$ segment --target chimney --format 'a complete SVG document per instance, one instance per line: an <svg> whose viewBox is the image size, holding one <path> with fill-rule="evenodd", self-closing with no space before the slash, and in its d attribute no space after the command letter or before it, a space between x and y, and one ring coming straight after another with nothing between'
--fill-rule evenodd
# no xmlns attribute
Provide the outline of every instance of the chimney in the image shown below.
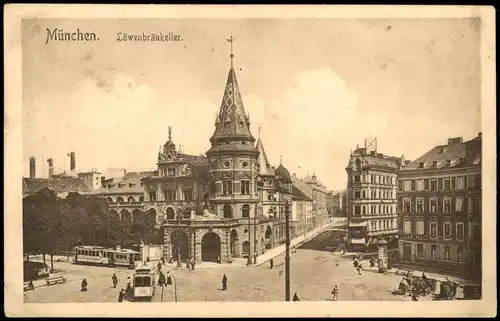
<svg viewBox="0 0 500 321"><path fill-rule="evenodd" d="M35 156L34 158L33 156L29 158L29 178L32 179L36 178L36 163Z"/></svg>
<svg viewBox="0 0 500 321"><path fill-rule="evenodd" d="M51 158L47 159L47 162L49 166L49 178L53 178L52 177L54 173L53 160L54 159Z"/></svg>
<svg viewBox="0 0 500 321"><path fill-rule="evenodd" d="M463 138L461 137L456 137L454 138L449 138L448 141L448 145L453 144L461 143L463 142Z"/></svg>
<svg viewBox="0 0 500 321"><path fill-rule="evenodd" d="M405 160L405 165L408 165L412 162L410 160Z"/></svg>
<svg viewBox="0 0 500 321"><path fill-rule="evenodd" d="M70 171L73 172L74 172L76 167L75 154L76 153L72 152L70 154Z"/></svg>

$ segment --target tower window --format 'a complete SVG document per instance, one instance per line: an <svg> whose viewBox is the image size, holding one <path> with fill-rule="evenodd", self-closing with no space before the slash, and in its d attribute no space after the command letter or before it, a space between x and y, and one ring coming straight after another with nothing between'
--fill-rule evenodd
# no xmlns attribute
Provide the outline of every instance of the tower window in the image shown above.
<svg viewBox="0 0 500 321"><path fill-rule="evenodd" d="M232 181L228 180L227 181L223 181L223 194L225 195L229 195L233 194L233 188Z"/></svg>
<svg viewBox="0 0 500 321"><path fill-rule="evenodd" d="M249 195L250 193L250 181L248 180L242 180L241 183L241 194L245 195Z"/></svg>

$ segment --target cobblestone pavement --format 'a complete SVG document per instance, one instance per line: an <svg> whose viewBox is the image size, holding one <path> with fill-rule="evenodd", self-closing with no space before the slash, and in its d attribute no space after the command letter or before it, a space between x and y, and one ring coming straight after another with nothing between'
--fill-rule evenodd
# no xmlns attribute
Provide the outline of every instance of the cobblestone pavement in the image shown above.
<svg viewBox="0 0 500 321"><path fill-rule="evenodd" d="M338 301L351 301L355 300L366 301L410 301L410 296L392 295L402 277L392 274L379 274L372 271L364 271L361 276L353 267L352 260L335 255L328 251L309 249L299 249L291 255L291 297L296 291L301 301L322 301L331 300L331 292L334 285L339 287ZM274 268L270 269L268 263L257 267L222 267L191 271L184 269L170 269L170 274L174 276L177 283L177 298L179 302L194 301L246 301L255 302L284 301L284 254L274 258ZM24 294L26 303L103 302L116 302L120 288L125 286L127 276L131 276L134 271L126 269L115 269L103 267L92 267L60 262L58 266L69 281L63 284L39 287ZM174 285L163 288L163 302L174 302ZM84 276L88 280L88 292L79 292L81 281ZM111 277L114 271L118 277L120 282L115 290L112 286ZM224 273L228 279L228 291L222 291L221 280ZM161 288L157 287L153 302L161 302ZM422 300L431 300L430 296L420 298Z"/></svg>

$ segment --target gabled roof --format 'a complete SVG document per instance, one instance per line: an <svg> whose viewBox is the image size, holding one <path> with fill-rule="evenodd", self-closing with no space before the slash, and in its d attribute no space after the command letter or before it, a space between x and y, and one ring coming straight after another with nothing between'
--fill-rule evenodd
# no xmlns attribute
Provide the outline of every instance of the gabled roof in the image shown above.
<svg viewBox="0 0 500 321"><path fill-rule="evenodd" d="M309 185L305 183L301 180L294 176L291 177L292 183L296 188L297 188L303 193L311 199L312 199L313 190L312 186Z"/></svg>
<svg viewBox="0 0 500 321"><path fill-rule="evenodd" d="M116 180L111 183L106 184L101 188L92 192L92 194L96 194L100 195L105 194L135 194L144 192L144 186L141 186L141 182L142 178L147 177L153 175L154 171L145 171L141 172L130 172L125 175L122 179Z"/></svg>
<svg viewBox="0 0 500 321"><path fill-rule="evenodd" d="M293 198L295 198L298 200L312 201L312 199L304 193L294 184L292 186L292 192Z"/></svg>
<svg viewBox="0 0 500 321"><path fill-rule="evenodd" d="M23 178L23 196L30 195L36 193L42 189L47 188L53 191L58 195L66 193L75 192L82 194L88 193L91 191L83 179L79 178L59 176L54 178Z"/></svg>
<svg viewBox="0 0 500 321"><path fill-rule="evenodd" d="M404 170L435 168L448 168L457 166L472 165L479 165L481 162L481 136L479 135L471 140L463 143L460 138L450 139L448 145L437 145L421 156L416 159L405 167Z"/></svg>
<svg viewBox="0 0 500 321"><path fill-rule="evenodd" d="M263 144L261 139L259 138L256 145L256 148L259 152L259 159L258 157L260 167L259 170L259 175L264 176L274 176L275 174L273 169L272 169L267 157Z"/></svg>

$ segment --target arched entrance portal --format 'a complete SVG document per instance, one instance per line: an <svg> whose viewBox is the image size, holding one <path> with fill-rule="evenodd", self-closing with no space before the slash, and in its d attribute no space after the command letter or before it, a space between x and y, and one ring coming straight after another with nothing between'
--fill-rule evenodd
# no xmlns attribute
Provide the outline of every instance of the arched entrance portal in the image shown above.
<svg viewBox="0 0 500 321"><path fill-rule="evenodd" d="M236 230L232 230L231 234L230 235L230 249L232 259L237 257L236 249L236 245L238 238Z"/></svg>
<svg viewBox="0 0 500 321"><path fill-rule="evenodd" d="M219 237L216 233L210 232L203 236L202 241L202 261L218 262L218 258L220 257L221 251L221 242Z"/></svg>
<svg viewBox="0 0 500 321"><path fill-rule="evenodd" d="M179 258L179 253L180 255L180 260L181 262L185 261L189 259L189 240L187 235L183 232L179 230L173 232L171 237L172 251L173 260L178 262Z"/></svg>

